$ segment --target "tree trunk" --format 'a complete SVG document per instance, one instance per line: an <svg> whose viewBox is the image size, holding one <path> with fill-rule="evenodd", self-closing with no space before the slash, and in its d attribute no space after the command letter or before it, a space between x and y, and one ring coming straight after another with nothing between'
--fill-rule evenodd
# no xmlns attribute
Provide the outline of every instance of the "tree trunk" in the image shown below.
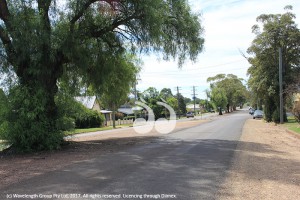
<svg viewBox="0 0 300 200"><path fill-rule="evenodd" d="M219 111L219 115L223 115L222 112L222 108L220 106Z"/></svg>

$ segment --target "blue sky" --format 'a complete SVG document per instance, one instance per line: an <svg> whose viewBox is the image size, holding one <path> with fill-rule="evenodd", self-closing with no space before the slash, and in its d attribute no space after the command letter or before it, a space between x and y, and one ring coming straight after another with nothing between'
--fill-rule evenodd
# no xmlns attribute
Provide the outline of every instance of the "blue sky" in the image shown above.
<svg viewBox="0 0 300 200"><path fill-rule="evenodd" d="M296 23L300 25L300 14L298 17L296 13L300 13L300 0L188 0L194 12L202 12L202 23L205 29L204 37L206 41L204 47L204 51L200 54L196 63L186 62L182 69L178 69L177 61L159 61L155 55L147 56L143 57L144 64L143 69L140 75L140 79L137 89L142 91L150 87L154 87L160 90L165 87L170 88L176 93L175 87L180 87L180 92L187 97L191 97L192 91L192 86L196 86L196 91L198 98L206 98L204 91L210 85L205 81L209 77L221 73L231 73L247 80L247 70L249 66L248 62L242 57L240 51L245 53L255 36L251 31L251 27L256 23L256 17L262 14L271 14L283 13L285 5L293 5L293 11L296 15Z"/></svg>

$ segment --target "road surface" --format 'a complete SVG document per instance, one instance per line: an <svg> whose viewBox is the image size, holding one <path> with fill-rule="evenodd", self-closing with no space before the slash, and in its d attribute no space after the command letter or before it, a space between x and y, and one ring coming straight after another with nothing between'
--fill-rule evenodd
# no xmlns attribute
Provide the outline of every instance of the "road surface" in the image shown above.
<svg viewBox="0 0 300 200"><path fill-rule="evenodd" d="M0 191L1 199L11 198L15 194L21 195L17 199L135 199L174 199L187 200L214 199L220 185L224 179L225 173L229 167L238 141L241 135L244 122L251 117L246 111L239 111L234 113L222 116L201 125L172 133L158 139L153 140L146 144L138 144L116 152L102 154L97 157L74 164L63 169L46 173L7 187Z"/></svg>

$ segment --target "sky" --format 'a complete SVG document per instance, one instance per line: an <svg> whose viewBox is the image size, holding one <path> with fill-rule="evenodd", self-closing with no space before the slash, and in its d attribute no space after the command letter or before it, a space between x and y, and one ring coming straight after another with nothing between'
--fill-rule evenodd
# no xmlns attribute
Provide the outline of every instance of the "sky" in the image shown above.
<svg viewBox="0 0 300 200"><path fill-rule="evenodd" d="M276 14L285 12L284 7L287 5L293 5L293 13L295 13L297 18L295 20L298 25L300 24L300 9L300 0L188 0L193 12L202 13L201 23L205 30L203 35L205 40L204 51L198 57L197 61L193 63L187 60L181 69L179 69L176 61L170 61L158 60L156 55L143 56L142 59L144 63L143 68L140 74L140 79L137 85L137 90L143 91L150 87L154 87L160 91L163 88L170 88L175 95L177 86L181 94L186 97L191 98L193 91L193 85L196 89L196 97L204 99L206 98L204 90L209 88L209 84L206 79L221 73L228 74L234 74L246 80L248 79L247 70L250 66L246 59L242 56L241 52L246 53L248 47L250 47L252 41L255 37L251 30L252 25L257 24L256 19L260 14Z"/></svg>

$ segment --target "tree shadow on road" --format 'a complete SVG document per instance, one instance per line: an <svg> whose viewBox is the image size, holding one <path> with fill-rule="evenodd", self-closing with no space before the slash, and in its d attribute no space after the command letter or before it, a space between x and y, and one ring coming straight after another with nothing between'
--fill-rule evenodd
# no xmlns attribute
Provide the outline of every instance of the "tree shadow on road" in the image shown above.
<svg viewBox="0 0 300 200"><path fill-rule="evenodd" d="M246 171L238 171L235 173L243 173L248 179L268 179L291 184L300 185L299 179L295 181L295 176L299 176L299 170L300 162L295 160L288 160L275 156L284 154L284 152L274 151L270 146L257 143L231 141L223 140L197 140L193 141L167 140L152 138L148 140L140 139L133 141L127 138L115 140L95 141L83 144L94 154L90 158L54 171L48 172L9 186L1 190L1 194L12 193L24 193L47 194L59 193L100 194L173 194L177 195L177 199L214 199L217 192L220 188L220 185L224 180L227 171L231 165L233 156L236 151L237 144L244 146L251 146L256 148L237 150L246 152L250 160L264 159L263 162L268 162L272 165L282 167L282 171L287 166L291 167L289 176L282 178L278 170L278 177L273 174L269 174L267 168L264 173L254 174L250 174ZM97 153L96 149L102 148L105 143L111 150L104 153ZM257 149L256 153L269 154L269 157L262 157L253 154Z"/></svg>

